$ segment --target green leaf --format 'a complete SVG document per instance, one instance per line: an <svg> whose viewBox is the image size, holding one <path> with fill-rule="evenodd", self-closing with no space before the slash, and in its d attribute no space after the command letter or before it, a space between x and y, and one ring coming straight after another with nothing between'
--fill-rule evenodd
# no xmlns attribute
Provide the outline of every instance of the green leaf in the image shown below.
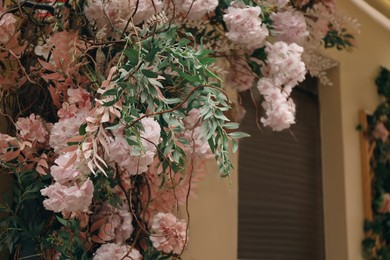
<svg viewBox="0 0 390 260"><path fill-rule="evenodd" d="M151 78L157 78L158 76L158 74L149 70L143 69L142 72L146 77Z"/></svg>
<svg viewBox="0 0 390 260"><path fill-rule="evenodd" d="M67 227L69 223L69 221L62 218L58 216L56 216L57 220L64 226Z"/></svg>
<svg viewBox="0 0 390 260"><path fill-rule="evenodd" d="M237 139L240 138L250 137L250 135L246 133L242 132L232 132L234 133L229 133L228 135L233 138Z"/></svg>
<svg viewBox="0 0 390 260"><path fill-rule="evenodd" d="M226 122L223 126L224 128L229 129L238 129L239 127L239 123L231 122L227 123Z"/></svg>
<svg viewBox="0 0 390 260"><path fill-rule="evenodd" d="M159 48L155 48L153 49L146 55L144 59L145 59L146 62L150 62L154 60L155 57L159 50Z"/></svg>
<svg viewBox="0 0 390 260"><path fill-rule="evenodd" d="M232 152L235 153L237 152L238 148L238 141L235 139L233 139L232 142Z"/></svg>
<svg viewBox="0 0 390 260"><path fill-rule="evenodd" d="M139 60L138 55L139 55L138 50L134 49L125 49L124 54L125 52L126 57L128 58L131 65L136 66L138 64Z"/></svg>
<svg viewBox="0 0 390 260"><path fill-rule="evenodd" d="M102 94L102 97L107 96L117 96L118 94L119 89L117 88L112 88L114 89L110 89L106 91Z"/></svg>
<svg viewBox="0 0 390 260"><path fill-rule="evenodd" d="M85 135L86 133L86 131L87 123L82 124L79 128L79 135Z"/></svg>

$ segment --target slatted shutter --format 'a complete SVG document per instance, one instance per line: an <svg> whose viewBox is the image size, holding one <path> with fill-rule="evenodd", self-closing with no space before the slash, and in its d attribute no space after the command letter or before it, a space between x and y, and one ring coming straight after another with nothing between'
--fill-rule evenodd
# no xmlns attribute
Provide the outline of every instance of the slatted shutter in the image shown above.
<svg viewBox="0 0 390 260"><path fill-rule="evenodd" d="M239 216L238 259L275 260L325 260L324 253L322 190L321 173L320 135L319 114L319 100L315 90L317 83L313 80L309 80L298 89L294 89L293 98L297 107L297 124L292 127L291 131L273 132L267 128L263 128L261 133L255 123L256 114L249 93L242 94L242 100L247 112L241 127L243 131L250 133L252 137L240 141L239 160Z"/></svg>

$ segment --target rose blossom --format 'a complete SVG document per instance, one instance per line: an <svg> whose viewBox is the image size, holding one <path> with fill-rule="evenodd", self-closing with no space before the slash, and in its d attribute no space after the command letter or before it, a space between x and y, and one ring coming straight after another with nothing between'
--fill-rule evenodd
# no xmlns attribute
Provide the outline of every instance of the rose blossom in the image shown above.
<svg viewBox="0 0 390 260"><path fill-rule="evenodd" d="M92 181L88 179L80 186L76 184L72 186L64 186L58 183L55 183L41 190L41 194L48 197L43 202L44 207L48 210L56 212L60 212L65 211L69 212L82 211L87 211L92 201L94 188Z"/></svg>
<svg viewBox="0 0 390 260"><path fill-rule="evenodd" d="M261 7L254 7L238 8L230 6L227 10L225 15L223 15L223 19L226 24L228 31L225 35L234 43L244 45L247 49L252 50L263 46L264 42L266 38L269 34L268 30L261 20L259 16L261 13Z"/></svg>
<svg viewBox="0 0 390 260"><path fill-rule="evenodd" d="M150 235L150 239L156 249L165 253L172 253L179 254L183 249L185 245L186 239L186 229L187 225L184 220L178 220L175 216L170 213L162 213L160 212L153 217L151 228L155 235Z"/></svg>
<svg viewBox="0 0 390 260"><path fill-rule="evenodd" d="M133 248L129 245L123 245L111 243L107 243L100 246L95 253L93 260L115 260L119 259L124 260L140 260L143 258L142 257L138 250L137 250Z"/></svg>

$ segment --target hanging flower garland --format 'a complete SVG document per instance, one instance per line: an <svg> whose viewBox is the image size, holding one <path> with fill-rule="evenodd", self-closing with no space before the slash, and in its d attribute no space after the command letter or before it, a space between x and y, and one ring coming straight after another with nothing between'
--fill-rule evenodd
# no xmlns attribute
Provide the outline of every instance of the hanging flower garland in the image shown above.
<svg viewBox="0 0 390 260"><path fill-rule="evenodd" d="M221 176L229 176L233 166L229 158L229 142L237 150L237 140L248 135L237 131L238 124L229 120L226 115L232 104L222 85L231 86L239 92L254 88L263 96L262 106L264 114L259 121L279 132L295 123L295 106L290 94L294 87L304 80L307 71L327 82L324 72L330 62L318 54L319 47L333 47L350 50L354 37L346 31L357 29L355 21L338 15L334 1L257 1L171 0L114 0L14 2L6 7L0 2L0 86L2 113L8 121L10 135L0 133L0 155L1 173L13 175L14 180L12 198L5 197L0 209L4 214L0 244L16 257L37 257L45 259L178 259L188 244L188 211L185 219L178 214L180 207L187 208L188 200L204 171L204 161L212 157L217 161Z"/></svg>
<svg viewBox="0 0 390 260"><path fill-rule="evenodd" d="M364 229L366 233L366 237L363 241L363 247L365 255L365 259L373 260L378 259L388 259L390 255L389 253L390 237L390 186L389 169L390 171L389 156L390 147L389 140L389 132L390 126L389 122L390 114L390 71L386 68L382 67L378 76L375 82L377 86L378 92L382 99L382 103L377 107L375 111L368 119L368 127L366 135L373 150L370 159L370 165L372 173L370 186L372 187L371 198L372 202L371 207L373 215L372 220L365 220Z"/></svg>

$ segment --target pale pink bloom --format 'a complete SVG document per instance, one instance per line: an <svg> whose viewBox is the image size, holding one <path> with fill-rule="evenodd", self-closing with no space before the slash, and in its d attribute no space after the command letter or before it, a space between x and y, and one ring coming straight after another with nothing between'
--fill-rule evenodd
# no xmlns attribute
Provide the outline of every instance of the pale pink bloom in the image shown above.
<svg viewBox="0 0 390 260"><path fill-rule="evenodd" d="M52 148L54 148L54 152L58 152L63 148L67 146L67 140L79 134L79 129L82 124L85 123L89 112L89 110L85 109L80 109L70 117L65 117L60 119L59 122L55 123L51 131L49 143Z"/></svg>
<svg viewBox="0 0 390 260"><path fill-rule="evenodd" d="M85 49L85 45L78 37L78 31L62 31L60 32L58 31L53 34L46 40L46 44L50 46L56 46L52 49L51 54L52 58L51 61L57 68L63 70L63 73L67 74L73 69L74 69L73 65L78 62L78 57L82 54Z"/></svg>
<svg viewBox="0 0 390 260"><path fill-rule="evenodd" d="M381 139L383 143L384 142L387 142L389 136L389 132L383 123L384 122L378 122L375 126L375 128L373 132L373 136L377 139Z"/></svg>
<svg viewBox="0 0 390 260"><path fill-rule="evenodd" d="M336 6L336 0L320 0L320 3L326 6L331 12L335 12Z"/></svg>
<svg viewBox="0 0 390 260"><path fill-rule="evenodd" d="M305 18L302 13L298 11L288 10L289 11L273 13L271 14L272 24L276 37L277 41L283 41L288 43L292 43L294 42L299 43L303 42L305 38L309 35L306 24Z"/></svg>
<svg viewBox="0 0 390 260"><path fill-rule="evenodd" d="M51 174L54 180L62 185L73 182L77 180L84 180L90 173L90 171L86 165L82 161L80 157L80 151L71 151L73 152L68 152L60 154L60 155L55 161L55 165L51 166L50 170L50 174Z"/></svg>
<svg viewBox="0 0 390 260"><path fill-rule="evenodd" d="M19 132L19 135L22 139L27 140L33 142L46 143L48 139L49 135L49 134L43 121L39 115L35 116L35 114L31 114L29 117L25 118L18 118L17 122L16 123L16 127Z"/></svg>
<svg viewBox="0 0 390 260"><path fill-rule="evenodd" d="M162 10L162 2L159 0L138 0L110 0L106 1L102 0L89 0L84 8L84 12L89 22L96 23L97 28L100 30L105 30L104 33L109 35L112 31L111 24L118 29L124 30L128 22L132 18L131 23L137 24L141 23ZM133 17L131 17L136 7L137 5L137 11ZM131 25L126 28L131 30Z"/></svg>
<svg viewBox="0 0 390 260"><path fill-rule="evenodd" d="M34 49L34 51L37 56L41 56L46 60L48 59L50 51L51 51L52 47L51 45L46 43L46 44L41 45L37 45Z"/></svg>
<svg viewBox="0 0 390 260"><path fill-rule="evenodd" d="M390 195L389 193L385 193L382 197L382 204L380 209L378 209L378 212L381 213L389 213L390 211Z"/></svg>
<svg viewBox="0 0 390 260"><path fill-rule="evenodd" d="M125 242L131 235L134 229L132 225L132 216L127 204L124 201L120 208L115 208L107 202L102 205L102 206L97 213L92 216L92 226L97 225L99 226L98 230L98 238L104 241L111 241L113 240L117 243Z"/></svg>
<svg viewBox="0 0 390 260"><path fill-rule="evenodd" d="M41 190L41 194L48 197L43 202L44 207L48 210L56 212L61 212L63 211L70 212L87 211L89 207L92 202L94 187L92 181L88 179L80 186L78 184L74 184L71 186L64 186L58 183L55 183Z"/></svg>
<svg viewBox="0 0 390 260"><path fill-rule="evenodd" d="M310 30L311 37L318 41L321 41L327 34L329 30L330 17L332 17L332 11L325 5L321 3L316 3L318 4L313 5L311 9L310 10L310 15L315 16L314 19L314 23L312 18L310 21L311 25L312 28Z"/></svg>
<svg viewBox="0 0 390 260"><path fill-rule="evenodd" d="M16 19L14 15L10 13L4 14L0 9L0 17L2 17L0 21L0 44L6 44L11 38L15 33L15 27Z"/></svg>
<svg viewBox="0 0 390 260"><path fill-rule="evenodd" d="M150 167L145 176L147 178L149 185L148 187L143 187L141 200L149 205L147 209L146 209L148 213L145 220L147 221L149 217L154 215L159 212L173 212L178 205L180 206L186 203L188 193L193 196L197 184L203 177L204 164L196 159L192 162L193 166L193 169L189 169L185 174L172 174L169 169L164 173L160 162L157 157ZM191 180L191 188L189 184Z"/></svg>
<svg viewBox="0 0 390 260"><path fill-rule="evenodd" d="M186 238L186 231L187 225L185 220L180 220L176 218L173 214L169 213L162 213L160 212L154 216L152 222L151 227L153 234L149 236L151 241L156 249L165 253L169 253L180 254L185 246Z"/></svg>
<svg viewBox="0 0 390 260"><path fill-rule="evenodd" d="M188 12L188 19L191 20L199 19L201 18L208 13L214 11L215 9L218 5L218 0L175 0L175 4L176 10L182 14L183 15L187 15Z"/></svg>
<svg viewBox="0 0 390 260"><path fill-rule="evenodd" d="M289 0L267 0L268 3L269 1L269 3L274 5L278 7L278 8L282 8L286 6L289 2Z"/></svg>
<svg viewBox="0 0 390 260"><path fill-rule="evenodd" d="M200 110L195 108L189 111L187 117L186 116L183 120L184 125L186 129L191 129L199 125L200 121Z"/></svg>
<svg viewBox="0 0 390 260"><path fill-rule="evenodd" d="M266 38L269 34L268 30L260 18L261 11L260 7L254 7L238 8L230 6L227 10L225 15L223 15L223 19L226 24L228 31L225 35L234 43L239 44L245 46L249 50L253 50L263 46Z"/></svg>
<svg viewBox="0 0 390 260"><path fill-rule="evenodd" d="M211 151L210 147L207 140L206 141L201 128L202 125L200 118L200 113L199 109L193 109L189 111L187 118L186 116L183 121L185 128L185 130L180 136L185 138L189 144L184 145L184 149L187 155L192 156L192 154L198 155L201 158L206 159L211 158L215 155Z"/></svg>
<svg viewBox="0 0 390 260"><path fill-rule="evenodd" d="M120 129L114 132L115 138L110 138L108 141L108 147L109 149L108 154L111 160L115 161L122 168L126 170L127 174L134 175L143 173L147 171L148 167L153 161L157 149L156 148L160 141L160 134L161 130L160 126L157 121L151 118L144 118L140 121L144 129L141 133L141 137L142 149L138 149L134 146L130 146L127 141L123 134L123 129Z"/></svg>
<svg viewBox="0 0 390 260"><path fill-rule="evenodd" d="M142 257L138 250L137 250L129 245L124 245L111 243L107 243L100 246L95 253L93 260L140 260L143 258Z"/></svg>
<svg viewBox="0 0 390 260"><path fill-rule="evenodd" d="M201 129L201 126L198 126L192 129L186 129L184 132L183 137L187 140L189 144L185 146L185 150L186 154L190 156L194 154L198 156L203 159L207 159L215 157L213 153L212 153L208 142L203 135L204 130Z"/></svg>
<svg viewBox="0 0 390 260"><path fill-rule="evenodd" d="M265 126L269 126L275 131L280 131L284 129L288 128L295 123L295 105L286 92L282 92L281 88L273 84L271 80L265 78L259 80L258 85L259 93L263 95L264 99L262 105L266 113L266 117L262 117L261 121Z"/></svg>
<svg viewBox="0 0 390 260"><path fill-rule="evenodd" d="M156 147L160 142L161 128L158 122L151 118L146 117L146 118L141 119L141 123L144 130L141 133L142 142L144 147L151 151L156 151Z"/></svg>
<svg viewBox="0 0 390 260"><path fill-rule="evenodd" d="M229 72L227 75L226 81L232 88L237 90L238 92L242 92L247 90L253 87L254 82L255 78L251 69L246 61L247 60L237 58L231 61Z"/></svg>
<svg viewBox="0 0 390 260"><path fill-rule="evenodd" d="M262 72L265 77L271 79L275 85L280 87L284 86L284 91L289 95L291 92L292 88L305 79L306 71L305 65L301 59L301 56L303 52L303 48L295 43L290 44L280 41L273 44L267 43L265 49L267 56L267 66L262 68Z"/></svg>
<svg viewBox="0 0 390 260"><path fill-rule="evenodd" d="M89 109L90 107L91 109L90 94L90 93L84 89L80 88L72 89L71 87L67 92L68 96L68 100L69 104L76 104L78 108L83 108L85 107Z"/></svg>

